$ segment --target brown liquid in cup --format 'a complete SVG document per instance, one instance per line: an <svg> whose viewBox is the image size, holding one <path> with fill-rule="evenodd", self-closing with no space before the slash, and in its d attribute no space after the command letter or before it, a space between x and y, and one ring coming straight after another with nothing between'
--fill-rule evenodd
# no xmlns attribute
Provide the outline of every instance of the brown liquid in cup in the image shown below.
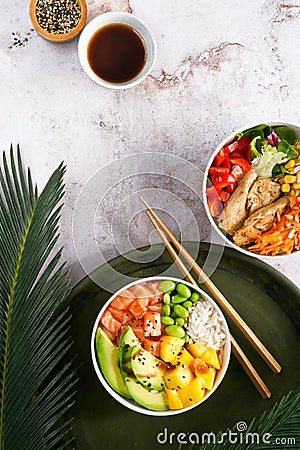
<svg viewBox="0 0 300 450"><path fill-rule="evenodd" d="M146 54L143 42L138 33L131 27L125 24L113 23L100 28L92 37L88 45L87 52L88 62L91 68L96 75L105 81L112 83L123 83L133 80L142 70L145 64Z"/></svg>

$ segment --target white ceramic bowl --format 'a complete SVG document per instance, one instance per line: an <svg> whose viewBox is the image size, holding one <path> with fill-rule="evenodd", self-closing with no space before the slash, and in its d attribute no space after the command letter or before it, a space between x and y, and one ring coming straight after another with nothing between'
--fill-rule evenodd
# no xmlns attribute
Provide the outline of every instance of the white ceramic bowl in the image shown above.
<svg viewBox="0 0 300 450"><path fill-rule="evenodd" d="M203 197L205 209L211 224L213 228L220 237L224 240L226 244L245 254L250 256L268 260L274 260L286 258L295 256L296 253L299 254L300 252L296 252L284 255L272 256L260 255L249 251L234 244L231 240L227 238L218 226L214 220L209 210L206 193L206 189L209 185L208 181L209 169L211 166L215 157L220 151L224 147L228 145L235 140L237 134L246 130L257 126L261 124L265 124L273 127L282 125L287 126L293 129L295 133L297 139L300 139L300 125L294 123L281 121L282 120L268 120L249 124L238 129L233 132L229 135L221 142L213 153L206 167L203 179Z"/></svg>
<svg viewBox="0 0 300 450"><path fill-rule="evenodd" d="M108 391L113 398L123 405L132 410L139 413L151 416L170 416L186 412L206 401L218 388L226 373L229 364L231 348L230 339L230 334L226 320L220 309L210 296L200 289L183 280L171 277L156 276L141 279L133 282L125 286L114 294L104 305L101 309L95 321L91 337L91 352L93 365L97 375L104 388ZM134 285L148 281L156 281L171 280L177 283L183 283L199 293L202 297L213 305L221 317L226 335L226 341L223 350L223 356L222 367L217 373L215 382L212 390L207 392L201 401L187 408L176 410L170 410L159 412L147 409L133 401L120 395L110 387L103 375L98 363L95 346L95 342L96 332L99 325L100 318L106 309L116 296L122 291L129 288Z"/></svg>
<svg viewBox="0 0 300 450"><path fill-rule="evenodd" d="M147 26L138 18L130 13L120 12L107 12L96 17L87 24L81 33L78 44L78 54L81 65L86 74L95 82L101 86L113 89L124 89L135 86L143 81L150 73L155 63L157 54L157 46L155 38L153 34ZM88 61L87 51L90 40L97 31L104 26L115 23L124 24L135 30L142 40L145 48L145 55L146 61L144 66L140 73L138 73L136 77L129 81L121 83L111 83L100 78L91 68Z"/></svg>

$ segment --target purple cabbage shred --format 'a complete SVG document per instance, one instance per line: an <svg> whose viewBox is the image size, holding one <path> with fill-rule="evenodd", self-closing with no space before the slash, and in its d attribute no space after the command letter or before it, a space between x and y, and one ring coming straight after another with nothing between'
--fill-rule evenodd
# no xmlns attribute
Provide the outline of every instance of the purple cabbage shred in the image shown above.
<svg viewBox="0 0 300 450"><path fill-rule="evenodd" d="M281 141L281 140L276 133L274 129L273 129L270 135L267 137L269 144L273 146L274 147L278 147L278 145Z"/></svg>

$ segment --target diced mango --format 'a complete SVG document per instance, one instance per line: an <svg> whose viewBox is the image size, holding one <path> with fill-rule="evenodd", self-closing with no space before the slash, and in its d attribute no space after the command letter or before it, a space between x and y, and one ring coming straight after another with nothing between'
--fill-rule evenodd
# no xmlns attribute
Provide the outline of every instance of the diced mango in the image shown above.
<svg viewBox="0 0 300 450"><path fill-rule="evenodd" d="M201 359L197 358L196 360L195 358L195 375L202 380L203 384L203 387L209 390L211 390L214 384L216 373L216 369L213 367L209 366Z"/></svg>
<svg viewBox="0 0 300 450"><path fill-rule="evenodd" d="M195 359L185 348L182 348L182 349L176 357L171 361L170 361L172 365L177 366L181 365L182 366L184 365L194 367L194 363Z"/></svg>
<svg viewBox="0 0 300 450"><path fill-rule="evenodd" d="M191 382L194 378L194 376L190 368L185 366L185 367L180 366L176 368L167 373L163 378L167 388L171 389L175 389L177 390L182 388L186 386L191 383Z"/></svg>
<svg viewBox="0 0 300 450"><path fill-rule="evenodd" d="M203 386L201 378L195 377L191 382L190 384L183 388L178 391L180 399L181 399L183 406L184 407L188 407L202 400L205 394L205 389Z"/></svg>
<svg viewBox="0 0 300 450"><path fill-rule="evenodd" d="M167 335L161 337L160 344L160 357L166 362L170 362L176 358L176 357L182 349L183 346L185 342L184 339L179 338Z"/></svg>
<svg viewBox="0 0 300 450"><path fill-rule="evenodd" d="M203 345L194 343L193 344L189 344L186 346L188 351L196 358L200 358L202 355L207 349L207 347Z"/></svg>
<svg viewBox="0 0 300 450"><path fill-rule="evenodd" d="M201 359L209 365L213 367L218 370L220 370L220 365L218 357L216 350L215 350L211 348L207 348L207 350L202 354Z"/></svg>
<svg viewBox="0 0 300 450"><path fill-rule="evenodd" d="M181 409L183 408L183 404L179 396L179 394L177 390L173 389L168 389L168 387L165 391L167 395L168 399L169 407L171 410Z"/></svg>

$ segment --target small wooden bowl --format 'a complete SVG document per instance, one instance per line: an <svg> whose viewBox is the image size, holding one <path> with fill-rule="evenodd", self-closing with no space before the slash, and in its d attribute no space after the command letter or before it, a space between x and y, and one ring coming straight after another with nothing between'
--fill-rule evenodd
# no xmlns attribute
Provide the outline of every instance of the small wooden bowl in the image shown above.
<svg viewBox="0 0 300 450"><path fill-rule="evenodd" d="M76 0L79 5L81 9L81 17L77 25L68 32L63 34L53 34L42 28L37 19L36 14L36 6L39 0L31 0L29 6L29 15L33 26L36 31L44 38L50 41L60 43L66 42L71 40L75 38L81 31L86 24L87 14L87 5L85 0Z"/></svg>

